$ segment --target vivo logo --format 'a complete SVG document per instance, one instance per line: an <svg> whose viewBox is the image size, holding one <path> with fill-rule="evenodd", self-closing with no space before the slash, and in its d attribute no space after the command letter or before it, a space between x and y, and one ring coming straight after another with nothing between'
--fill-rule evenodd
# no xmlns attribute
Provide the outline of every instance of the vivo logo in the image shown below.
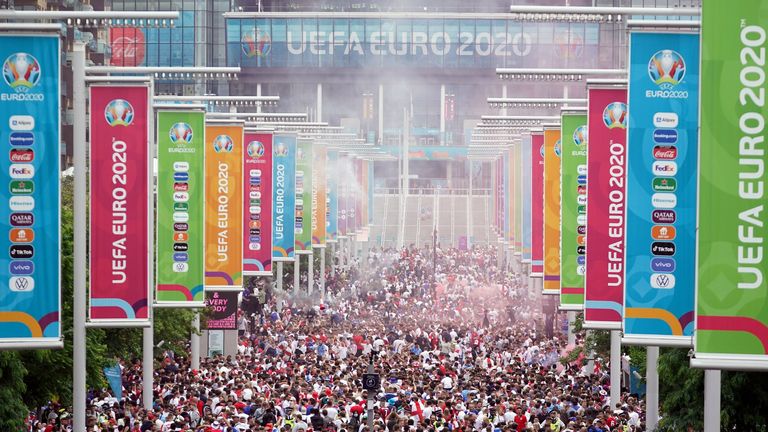
<svg viewBox="0 0 768 432"><path fill-rule="evenodd" d="M11 261L9 265L9 270L10 274L15 275L26 275L24 276L31 275L34 271L34 262L27 260L21 261Z"/></svg>
<svg viewBox="0 0 768 432"><path fill-rule="evenodd" d="M652 271L658 273L670 273L675 271L676 265L676 261L672 258L652 258L650 265Z"/></svg>
<svg viewBox="0 0 768 432"><path fill-rule="evenodd" d="M678 126L679 120L677 113L658 112L653 115L653 123L654 127L659 128L675 128Z"/></svg>

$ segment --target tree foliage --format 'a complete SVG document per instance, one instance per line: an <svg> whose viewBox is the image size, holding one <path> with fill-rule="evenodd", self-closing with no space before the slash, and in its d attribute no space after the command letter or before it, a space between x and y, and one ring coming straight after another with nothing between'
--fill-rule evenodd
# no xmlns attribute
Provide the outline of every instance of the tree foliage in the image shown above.
<svg viewBox="0 0 768 432"><path fill-rule="evenodd" d="M660 397L662 417L658 431L685 431L689 426L694 430L703 430L704 386L704 370L690 368L687 349L663 349L660 355L658 367L660 387ZM765 432L768 428L766 413L768 409L768 375L764 373L729 371L723 371L721 381L721 430Z"/></svg>
<svg viewBox="0 0 768 432"><path fill-rule="evenodd" d="M6 431L19 430L23 430L23 423L27 412L21 397L25 390L24 376L28 373L17 352L7 352L0 352L0 382L3 382L0 386L0 430Z"/></svg>

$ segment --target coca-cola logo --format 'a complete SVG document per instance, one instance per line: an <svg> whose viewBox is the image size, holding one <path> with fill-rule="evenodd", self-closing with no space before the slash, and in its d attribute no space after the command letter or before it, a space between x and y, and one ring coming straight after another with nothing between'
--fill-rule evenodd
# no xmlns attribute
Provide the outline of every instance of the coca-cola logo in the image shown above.
<svg viewBox="0 0 768 432"><path fill-rule="evenodd" d="M111 63L116 66L139 66L144 62L146 49L144 33L141 29L133 27L123 27L119 28L110 28Z"/></svg>
<svg viewBox="0 0 768 432"><path fill-rule="evenodd" d="M660 160L672 160L676 159L678 151L677 152L677 147L673 146L655 146L653 150L653 155L655 159Z"/></svg>

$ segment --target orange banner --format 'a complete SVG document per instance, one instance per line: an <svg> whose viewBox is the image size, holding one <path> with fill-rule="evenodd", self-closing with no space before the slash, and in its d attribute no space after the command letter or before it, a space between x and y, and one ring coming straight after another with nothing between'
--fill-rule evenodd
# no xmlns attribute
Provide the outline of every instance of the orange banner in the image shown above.
<svg viewBox="0 0 768 432"><path fill-rule="evenodd" d="M544 277L543 294L560 295L560 255L559 251L560 237L560 173L561 167L560 160L561 148L559 127L555 128L545 128L544 133Z"/></svg>
<svg viewBox="0 0 768 432"><path fill-rule="evenodd" d="M206 289L236 289L242 287L243 258L242 253L243 220L242 201L243 191L243 124L207 124L206 129L205 173L206 177L205 194L205 281Z"/></svg>

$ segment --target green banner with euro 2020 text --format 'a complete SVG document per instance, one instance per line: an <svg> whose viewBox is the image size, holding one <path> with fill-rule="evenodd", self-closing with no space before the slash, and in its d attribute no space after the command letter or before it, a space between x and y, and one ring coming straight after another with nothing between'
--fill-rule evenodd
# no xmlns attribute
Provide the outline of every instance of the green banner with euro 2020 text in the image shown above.
<svg viewBox="0 0 768 432"><path fill-rule="evenodd" d="M765 106L766 73L765 48L768 41L768 4L763 0L740 0L736 2L708 1L703 3L701 89L700 184L695 347L693 366L715 368L744 368L748 360L754 367L768 370L768 284L764 243L768 235L766 224L765 141L767 110Z"/></svg>
<svg viewBox="0 0 768 432"><path fill-rule="evenodd" d="M560 308L564 310L583 310L584 296L586 204L586 153L588 137L586 112L564 112L562 116L561 129L562 142L561 155L561 271Z"/></svg>
<svg viewBox="0 0 768 432"><path fill-rule="evenodd" d="M312 253L312 233L311 224L312 202L312 188L313 152L312 154L313 141L305 138L299 138L296 163L296 195L295 249L296 253L304 254L308 254Z"/></svg>
<svg viewBox="0 0 768 432"><path fill-rule="evenodd" d="M205 140L204 111L159 110L157 117L158 170L157 177L157 253L156 257L157 287L156 297L158 302L204 302L204 263L204 229L203 225L204 205L204 146Z"/></svg>

